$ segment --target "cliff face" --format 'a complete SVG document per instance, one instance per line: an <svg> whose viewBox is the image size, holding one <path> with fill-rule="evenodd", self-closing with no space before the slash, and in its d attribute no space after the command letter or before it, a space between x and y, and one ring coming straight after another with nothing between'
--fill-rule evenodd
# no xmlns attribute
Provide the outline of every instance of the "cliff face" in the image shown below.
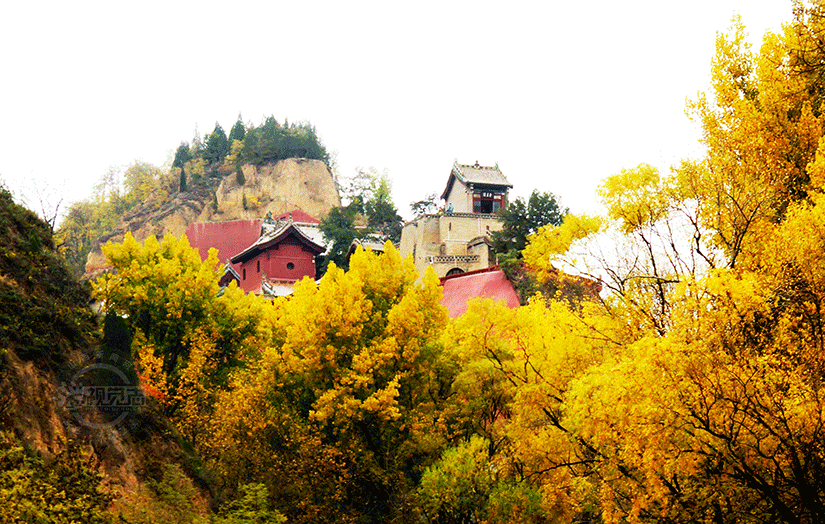
<svg viewBox="0 0 825 524"><path fill-rule="evenodd" d="M216 192L218 211L214 213L211 206L207 206L197 221L218 221L262 218L269 210L275 215L291 211L298 208L317 218L324 218L333 207L341 207L341 201L330 170L324 163L318 160L298 159L288 159L272 164L265 164L259 167L247 164L243 168L245 182L243 186L239 185L234 174L222 180ZM245 198L247 204L245 209L243 203Z"/></svg>
<svg viewBox="0 0 825 524"><path fill-rule="evenodd" d="M179 236L183 234L190 223L262 218L269 211L276 215L298 208L318 218L324 218L333 207L341 206L341 201L331 171L322 161L305 159L288 159L272 164L242 166L246 183L239 185L235 173L220 179L208 179L192 185L188 191L175 194L169 202L160 203L153 194L143 203L126 214L118 227L111 233L100 238L96 246L87 257L84 279L95 278L108 268L100 247L109 241L121 242L126 232L130 232L140 242L153 235L160 238L169 233Z"/></svg>

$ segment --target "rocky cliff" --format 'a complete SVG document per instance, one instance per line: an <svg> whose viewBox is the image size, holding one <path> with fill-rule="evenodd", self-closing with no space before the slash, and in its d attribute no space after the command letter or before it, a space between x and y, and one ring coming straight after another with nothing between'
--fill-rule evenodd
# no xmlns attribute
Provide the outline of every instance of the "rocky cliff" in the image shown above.
<svg viewBox="0 0 825 524"><path fill-rule="evenodd" d="M217 189L216 194L218 208L215 212L210 205L205 208L198 221L218 221L261 218L270 210L275 216L298 208L317 218L324 218L333 207L341 207L341 201L330 170L324 163L318 160L298 159L288 159L276 163L257 166L248 164L243 167L245 183L241 186L234 175L224 178ZM246 199L246 207L242 204Z"/></svg>
<svg viewBox="0 0 825 524"><path fill-rule="evenodd" d="M257 166L248 164L243 166L244 184L239 184L235 174L219 178L208 178L190 184L189 190L177 193L161 202L159 194L153 194L143 203L126 214L117 228L109 234L102 236L87 258L84 278L94 278L106 270L107 265L100 247L109 241L120 242L129 231L140 242L153 235L159 238L169 233L179 236L185 232L188 225L193 222L219 221L262 218L269 211L276 215L298 208L318 218L324 218L332 208L342 205L330 168L323 161L293 158L274 163Z"/></svg>

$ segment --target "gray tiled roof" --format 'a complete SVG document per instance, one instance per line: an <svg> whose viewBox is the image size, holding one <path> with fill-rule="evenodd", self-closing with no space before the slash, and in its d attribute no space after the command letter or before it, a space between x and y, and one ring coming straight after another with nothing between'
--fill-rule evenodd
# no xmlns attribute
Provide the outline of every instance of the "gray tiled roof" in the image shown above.
<svg viewBox="0 0 825 524"><path fill-rule="evenodd" d="M453 167L453 173L466 183L493 185L503 185L511 188L513 187L502 173L497 164L491 167L481 166L477 163L473 165L469 165L459 164L456 162Z"/></svg>
<svg viewBox="0 0 825 524"><path fill-rule="evenodd" d="M261 236L251 245L230 259L234 263L239 262L253 255L254 252L263 250L267 244L286 235L291 230L308 242L317 246L323 251L325 244L323 235L316 224L292 222L291 218L288 220L277 220L271 224L263 224Z"/></svg>

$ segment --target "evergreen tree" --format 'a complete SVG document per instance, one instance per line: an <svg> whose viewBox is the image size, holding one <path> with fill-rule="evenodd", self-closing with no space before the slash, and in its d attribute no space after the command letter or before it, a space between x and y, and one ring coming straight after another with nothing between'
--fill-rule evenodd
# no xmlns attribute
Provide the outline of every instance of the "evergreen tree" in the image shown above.
<svg viewBox="0 0 825 524"><path fill-rule="evenodd" d="M267 118L262 126L256 130L259 136L257 156L261 162L282 160L282 156L279 153L281 149L284 133L283 129L274 117L271 116Z"/></svg>
<svg viewBox="0 0 825 524"><path fill-rule="evenodd" d="M180 176L179 191L183 192L187 191L187 184L185 170L181 168L180 172Z"/></svg>
<svg viewBox="0 0 825 524"><path fill-rule="evenodd" d="M182 141L176 151L172 166L173 167L179 168L183 169L184 165L191 160L190 148L187 142Z"/></svg>
<svg viewBox="0 0 825 524"><path fill-rule="evenodd" d="M347 207L333 208L321 222L320 229L329 245L321 270L322 275L327 271L330 262L334 262L338 268L348 269L346 255L354 239L366 237L366 231L356 229L355 220L359 213L360 202L352 202Z"/></svg>
<svg viewBox="0 0 825 524"><path fill-rule="evenodd" d="M526 203L523 198L518 198L513 201L504 209L498 212L498 216L502 223L502 229L492 233L493 250L500 254L511 252L515 252L520 259L520 253L526 246L528 236L536 232L541 227L548 224L559 226L568 210L561 207L555 196L551 193L541 193L537 190L534 190Z"/></svg>
<svg viewBox="0 0 825 524"><path fill-rule="evenodd" d="M228 140L230 144L235 140L243 141L246 133L246 129L243 123L242 118L239 112L238 118L236 122L231 129L229 135Z"/></svg>
<svg viewBox="0 0 825 524"><path fill-rule="evenodd" d="M379 179L371 198L366 202L364 206L368 219L370 228L385 238L395 243L400 242L401 232L403 224L402 218L398 215L397 210L392 200L390 192L390 183L386 174L382 174Z"/></svg>
<svg viewBox="0 0 825 524"><path fill-rule="evenodd" d="M205 150L203 154L205 160L211 163L220 162L229 154L229 142L223 129L217 121L215 128L206 141Z"/></svg>

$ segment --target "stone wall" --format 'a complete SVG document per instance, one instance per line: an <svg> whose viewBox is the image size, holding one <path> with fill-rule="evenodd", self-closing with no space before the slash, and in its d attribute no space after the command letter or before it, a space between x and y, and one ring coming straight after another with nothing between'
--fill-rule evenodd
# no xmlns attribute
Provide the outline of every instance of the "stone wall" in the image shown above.
<svg viewBox="0 0 825 524"><path fill-rule="evenodd" d="M402 256L412 255L417 269L422 276L428 265L433 267L439 277L444 276L452 269L467 271L486 268L494 264L494 257L487 242L482 240L489 237L491 232L501 230L501 223L495 215L489 214L459 213L443 213L441 214L425 215L405 224L399 249Z"/></svg>

